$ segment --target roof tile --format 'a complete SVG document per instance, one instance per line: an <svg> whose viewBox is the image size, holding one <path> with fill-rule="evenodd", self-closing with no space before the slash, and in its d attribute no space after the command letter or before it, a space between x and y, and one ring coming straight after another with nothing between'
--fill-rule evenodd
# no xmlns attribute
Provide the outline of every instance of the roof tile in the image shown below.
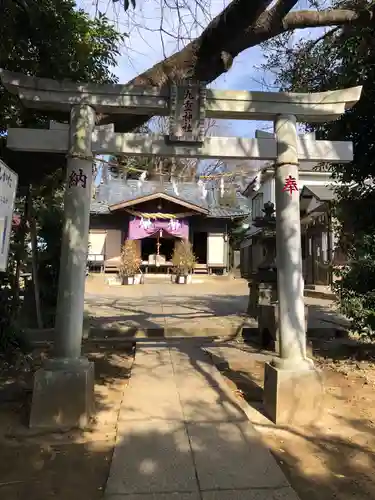
<svg viewBox="0 0 375 500"><path fill-rule="evenodd" d="M249 201L239 193L236 193L237 207L228 207L220 205L220 197L217 189L212 185L207 188L208 191L206 199L203 199L199 188L195 182L186 182L177 185L178 195L174 191L172 183L168 182L163 183L152 181L145 181L139 186L139 180L126 180L120 179L112 179L106 184L102 184L98 187L95 200L91 202L91 213L100 214L106 214L110 213L109 206L123 202L143 197L158 192L163 192L187 202L209 210L209 217L222 218L239 217L248 215L250 211Z"/></svg>

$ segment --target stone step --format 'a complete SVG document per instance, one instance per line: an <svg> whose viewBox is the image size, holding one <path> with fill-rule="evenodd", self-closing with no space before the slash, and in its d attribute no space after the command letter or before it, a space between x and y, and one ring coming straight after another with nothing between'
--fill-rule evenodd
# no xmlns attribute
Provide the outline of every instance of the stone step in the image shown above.
<svg viewBox="0 0 375 500"><path fill-rule="evenodd" d="M316 289L305 287L304 292L304 296L307 297L323 299L330 300L334 300L336 299L336 295L328 288L330 287L323 287L319 289Z"/></svg>
<svg viewBox="0 0 375 500"><path fill-rule="evenodd" d="M211 327L207 328L193 327L187 328L176 327L144 328L131 327L113 328L91 328L89 332L87 330L84 336L84 341L101 342L117 342L145 340L150 340L159 342L168 339L176 340L176 341L189 339L213 341L216 340L222 342L237 338L247 341L255 342L260 339L259 331L255 323L254 326L234 327ZM32 344L36 345L53 342L54 338L54 328L41 330L35 329L27 329L25 332L27 340ZM308 328L307 337L311 339L325 339L338 338L340 334L345 336L345 330L340 329L333 327L312 328Z"/></svg>

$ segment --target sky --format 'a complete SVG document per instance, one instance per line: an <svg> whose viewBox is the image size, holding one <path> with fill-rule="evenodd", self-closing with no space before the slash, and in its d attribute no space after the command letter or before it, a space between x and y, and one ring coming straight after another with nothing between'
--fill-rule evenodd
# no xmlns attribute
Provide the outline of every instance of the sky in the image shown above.
<svg viewBox="0 0 375 500"><path fill-rule="evenodd" d="M136 8L125 13L121 1L115 3L111 0L77 0L77 6L94 16L101 12L105 14L115 25L118 30L127 34L126 42L121 50L121 55L118 59L118 65L112 70L119 78L120 83L125 83L163 59L180 49L190 40L199 35L208 24L211 19L220 12L230 0L136 0ZM264 56L260 47L254 47L243 52L236 57L232 66L229 71L221 76L209 86L218 89L239 90L278 91L273 85L273 77L261 70L261 65L264 60ZM213 134L227 136L254 137L256 129L272 131L272 122L266 122L231 120L219 120ZM316 36L323 30L316 30L310 31L304 30L294 35L297 41L301 35L305 37ZM300 0L295 8L308 8L307 0ZM171 7L165 8L166 3Z"/></svg>
<svg viewBox="0 0 375 500"><path fill-rule="evenodd" d="M114 71L121 83L125 83L175 51L181 49L184 43L179 44L175 37L187 38L196 37L208 23L210 19L222 11L226 3L222 0L203 0L201 9L196 8L197 3L193 0L170 0L169 4L174 6L177 2L187 7L178 11L159 7L163 0L137 0L136 9L130 9L129 13L125 13L119 1L113 4L112 0L99 0L97 9L95 0L78 0L76 4L91 15L95 15L97 10L106 14L108 18L112 20L118 29L129 36L122 50L122 54ZM261 83L262 78L268 76L258 69L264 59L260 48L254 48L240 54L234 61L232 68L213 83L211 87L219 89L244 90L271 90ZM262 123L251 121L236 121L219 123L215 135L223 135L253 137L256 128L271 130L271 123ZM190 13L190 6L195 6L196 12ZM193 21L194 17L198 19L199 25L194 25ZM271 85L271 78L266 78L267 84ZM161 25L165 32L161 35L160 30ZM170 32L173 36L165 34Z"/></svg>

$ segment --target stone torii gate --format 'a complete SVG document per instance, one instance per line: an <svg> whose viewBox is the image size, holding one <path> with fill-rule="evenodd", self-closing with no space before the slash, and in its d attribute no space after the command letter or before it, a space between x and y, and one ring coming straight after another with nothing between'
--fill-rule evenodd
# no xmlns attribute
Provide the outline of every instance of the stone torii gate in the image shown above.
<svg viewBox="0 0 375 500"><path fill-rule="evenodd" d="M93 410L93 366L81 354L86 256L88 241L93 154L113 154L181 157L273 160L276 171L277 253L280 356L265 367L265 403L268 414L275 422L290 421L290 411L302 406L311 412L317 404L312 395L319 387L312 361L307 359L301 251L299 193L282 190L288 177L298 180L298 164L302 161L350 162L353 158L352 143L323 141L297 136L296 122L325 122L335 120L360 99L361 87L311 94L206 90L202 85L185 82L166 89L136 86L79 84L32 77L0 70L0 78L8 91L18 95L24 105L31 108L60 111L70 114L70 128L58 127L48 130L8 129L7 145L11 150L67 153L67 181L64 202L64 222L58 302L56 318L54 356L36 373L30 420L31 427L58 428L85 425ZM170 116L170 136L116 133L113 126L94 127L96 113L109 114L132 114ZM203 123L205 118L274 121L275 137L253 139L226 137L203 137Z"/></svg>

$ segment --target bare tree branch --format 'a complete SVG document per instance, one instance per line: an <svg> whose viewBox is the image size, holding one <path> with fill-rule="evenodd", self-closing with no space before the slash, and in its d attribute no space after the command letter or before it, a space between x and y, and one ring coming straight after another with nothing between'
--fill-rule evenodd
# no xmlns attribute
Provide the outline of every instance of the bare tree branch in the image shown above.
<svg viewBox="0 0 375 500"><path fill-rule="evenodd" d="M281 20L282 19L291 11L293 7L297 4L298 0L279 0L273 8L266 12L267 15L271 15L273 19L277 19Z"/></svg>
<svg viewBox="0 0 375 500"><path fill-rule="evenodd" d="M210 82L229 69L232 63L232 55L226 50L226 46L233 37L233 33L243 32L248 26L253 24L266 8L271 4L272 0L233 0L221 13L212 20L200 36L179 52L165 59L128 83L138 85L150 85L160 87L164 86L170 81L174 81L190 77L198 80ZM146 121L150 117L139 116L137 117L118 117L115 123L117 131L128 131L133 129ZM113 117L104 117L100 116L97 120L101 123L106 123L114 121Z"/></svg>
<svg viewBox="0 0 375 500"><path fill-rule="evenodd" d="M368 24L373 18L373 12L369 10L328 9L319 11L304 10L289 12L297 2L293 0L280 0L267 11L273 0L233 0L208 26L198 38L190 43L180 51L165 59L132 80L128 84L162 87L170 82L190 77L209 83L215 80L219 76L230 69L233 59L244 50L262 43L281 34L297 29L354 24ZM104 123L115 122L116 131L126 132L130 131L149 120L150 116L98 116L98 123ZM237 33L237 37L232 36Z"/></svg>
<svg viewBox="0 0 375 500"><path fill-rule="evenodd" d="M363 23L365 25L373 19L373 13L367 10L359 11L339 9L330 9L319 11L312 11L306 10L291 12L282 19L273 17L272 9L262 14L255 25L247 29L244 36L238 37L232 44L231 50L237 54L246 49L257 45L283 33L297 29L336 26L340 26L350 24L359 24Z"/></svg>

